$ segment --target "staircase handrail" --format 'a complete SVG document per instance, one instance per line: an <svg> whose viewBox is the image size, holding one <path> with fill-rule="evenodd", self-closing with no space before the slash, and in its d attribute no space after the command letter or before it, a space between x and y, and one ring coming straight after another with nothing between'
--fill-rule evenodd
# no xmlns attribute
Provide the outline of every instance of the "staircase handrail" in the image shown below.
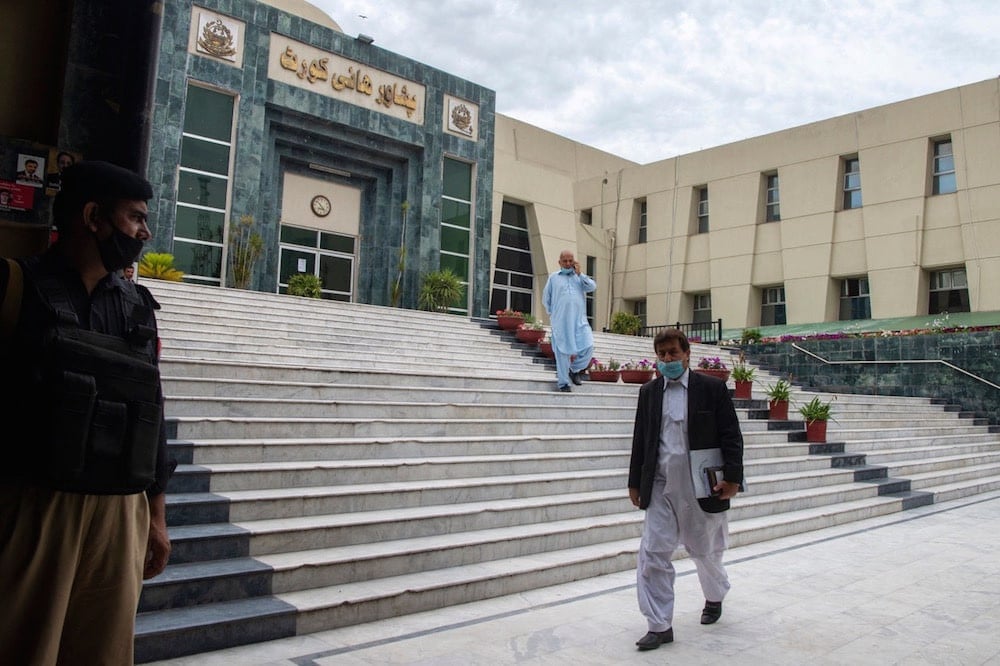
<svg viewBox="0 0 1000 666"><path fill-rule="evenodd" d="M940 364L974 379L995 389L1000 390L1000 386L990 381L942 359L898 359L876 360L857 360L833 361L822 357L815 353L800 346L796 343L791 343L791 347L827 365L850 365L901 364Z"/></svg>

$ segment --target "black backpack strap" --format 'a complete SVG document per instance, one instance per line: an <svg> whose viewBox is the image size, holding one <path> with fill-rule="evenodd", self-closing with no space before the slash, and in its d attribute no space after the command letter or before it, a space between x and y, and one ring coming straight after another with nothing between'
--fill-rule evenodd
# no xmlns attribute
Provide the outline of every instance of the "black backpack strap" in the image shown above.
<svg viewBox="0 0 1000 666"><path fill-rule="evenodd" d="M21 266L15 259L5 259L8 266L8 278L4 295L0 309L0 339L8 338L12 336L20 315L22 297L23 293L23 276Z"/></svg>

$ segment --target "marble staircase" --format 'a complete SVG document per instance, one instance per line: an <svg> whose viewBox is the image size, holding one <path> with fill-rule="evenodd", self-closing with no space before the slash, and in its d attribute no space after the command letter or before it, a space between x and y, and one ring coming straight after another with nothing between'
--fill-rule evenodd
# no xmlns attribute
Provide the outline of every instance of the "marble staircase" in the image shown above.
<svg viewBox="0 0 1000 666"><path fill-rule="evenodd" d="M161 303L162 366L171 453L180 463L168 491L168 520L174 548L168 570L145 585L137 619L136 660L142 662L300 634L531 589L633 568L642 515L630 505L625 487L637 385L586 382L569 394L556 392L552 365L488 322L406 310L153 281L149 286ZM746 544L1000 488L1000 436L969 415L924 399L816 394L795 388L791 421L767 421L763 387L778 378L761 372L752 400L736 401L744 435L748 492L737 499L729 517L733 543ZM827 444L808 444L794 407L815 395L836 401ZM595 358L625 361L652 357L651 340L596 333ZM692 360L726 353L713 346L693 345Z"/></svg>

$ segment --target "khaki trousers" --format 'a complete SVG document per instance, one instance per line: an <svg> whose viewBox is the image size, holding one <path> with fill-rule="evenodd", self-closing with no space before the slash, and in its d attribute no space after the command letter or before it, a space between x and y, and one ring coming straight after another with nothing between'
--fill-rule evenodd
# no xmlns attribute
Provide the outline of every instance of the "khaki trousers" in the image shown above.
<svg viewBox="0 0 1000 666"><path fill-rule="evenodd" d="M134 619L140 593L149 526L149 507L144 494L100 496L61 492L29 486L0 484L0 665L39 666L76 664L121 666L133 664Z"/></svg>

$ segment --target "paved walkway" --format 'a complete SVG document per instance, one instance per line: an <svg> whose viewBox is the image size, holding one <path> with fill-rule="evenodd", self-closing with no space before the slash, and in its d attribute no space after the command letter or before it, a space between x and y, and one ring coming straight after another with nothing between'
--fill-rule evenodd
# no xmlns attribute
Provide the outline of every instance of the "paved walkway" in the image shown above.
<svg viewBox="0 0 1000 666"><path fill-rule="evenodd" d="M645 633L645 622L636 609L633 573L615 574L513 596L305 636L160 662L175 665L334 665L417 664L436 665L574 664L646 663L771 665L912 664L970 665L1000 664L1000 491L731 550L726 560L733 586L718 624L704 628L699 622L702 599L691 561L678 561L675 642L650 652L636 652L634 642Z"/></svg>

